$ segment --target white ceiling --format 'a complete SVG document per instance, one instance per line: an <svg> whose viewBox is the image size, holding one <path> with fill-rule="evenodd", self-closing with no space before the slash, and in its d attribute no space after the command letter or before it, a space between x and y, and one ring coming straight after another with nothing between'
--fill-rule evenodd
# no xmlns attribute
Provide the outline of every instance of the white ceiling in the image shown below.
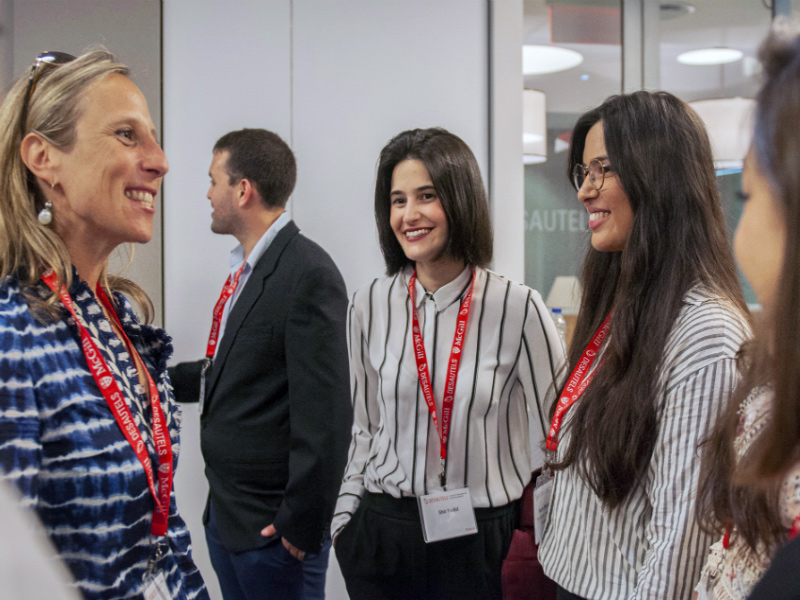
<svg viewBox="0 0 800 600"><path fill-rule="evenodd" d="M708 98L734 96L753 97L758 85L756 54L760 42L768 31L771 14L761 0L677 0L671 3L692 4L695 9L693 13L670 19L660 19L657 26L659 33L658 51L660 55L660 88L672 92L687 101ZM543 90L547 95L547 111L558 113L579 113L599 104L608 96L621 91L622 50L620 45L596 44L562 44L583 54L584 62L576 68L553 74L524 77L525 88ZM524 0L523 44L550 44L549 5L621 7L621 0ZM723 66L689 66L678 63L675 57L684 51L711 46L727 46L741 50L745 56L743 60Z"/></svg>

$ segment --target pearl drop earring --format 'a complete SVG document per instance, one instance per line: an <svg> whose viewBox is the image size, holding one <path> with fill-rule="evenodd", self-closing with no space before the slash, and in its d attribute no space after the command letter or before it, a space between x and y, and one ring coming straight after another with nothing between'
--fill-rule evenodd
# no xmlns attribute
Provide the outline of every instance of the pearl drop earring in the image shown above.
<svg viewBox="0 0 800 600"><path fill-rule="evenodd" d="M46 200L44 207L38 214L38 221L43 225L48 225L51 223L53 215L51 210L52 208L52 203Z"/></svg>

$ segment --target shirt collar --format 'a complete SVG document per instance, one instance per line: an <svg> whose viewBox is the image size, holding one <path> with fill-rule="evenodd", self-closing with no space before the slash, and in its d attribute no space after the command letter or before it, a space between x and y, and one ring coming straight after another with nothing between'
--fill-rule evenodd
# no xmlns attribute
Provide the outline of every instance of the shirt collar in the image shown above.
<svg viewBox="0 0 800 600"><path fill-rule="evenodd" d="M290 220L288 212L283 212L261 237L252 250L247 258L247 265L243 272L247 272L251 271L280 231ZM229 258L229 266L232 274L242 265L244 259L244 248L240 243L231 252Z"/></svg>
<svg viewBox="0 0 800 600"><path fill-rule="evenodd" d="M428 293L417 278L415 282L415 307L417 310L426 299L432 299L435 304L437 312L440 312L448 307L453 303L459 300L466 292L472 278L472 268L467 266L456 278L432 293ZM414 271L413 265L405 268L404 277L405 284L407 289L409 279Z"/></svg>

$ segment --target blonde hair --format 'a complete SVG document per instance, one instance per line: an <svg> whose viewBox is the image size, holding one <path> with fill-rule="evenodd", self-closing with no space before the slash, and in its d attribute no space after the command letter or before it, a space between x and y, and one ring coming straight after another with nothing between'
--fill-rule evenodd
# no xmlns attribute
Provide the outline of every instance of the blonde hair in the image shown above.
<svg viewBox="0 0 800 600"><path fill-rule="evenodd" d="M111 74L129 75L129 68L115 60L106 49L94 49L61 66L41 66L35 89L29 100L26 123L20 123L29 79L28 72L15 83L0 105L0 179L4 184L0 191L0 278L11 276L17 277L26 300L34 313L42 319L59 315L57 297L48 290L44 293L39 285L42 274L52 268L68 289L72 282L72 269L70 257L64 244L52 228L39 223L37 216L44 206L45 198L34 175L28 170L21 157L20 146L23 136L34 131L61 150L68 150L75 142L76 125L83 112L85 92L92 84ZM152 319L153 305L144 291L132 281L108 275L106 264L99 280L108 293L113 289L128 294L141 308L145 322Z"/></svg>

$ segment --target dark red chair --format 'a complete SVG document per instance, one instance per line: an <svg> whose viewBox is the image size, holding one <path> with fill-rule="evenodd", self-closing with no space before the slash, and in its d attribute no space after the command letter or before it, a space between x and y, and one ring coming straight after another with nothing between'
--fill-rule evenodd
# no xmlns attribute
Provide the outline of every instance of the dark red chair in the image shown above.
<svg viewBox="0 0 800 600"><path fill-rule="evenodd" d="M532 475L530 483L525 487L520 502L520 528L514 532L509 552L503 564L502 571L503 600L555 600L557 592L555 583L546 577L538 560L538 548L534 540L533 493L537 477L541 474L541 469L537 469Z"/></svg>

